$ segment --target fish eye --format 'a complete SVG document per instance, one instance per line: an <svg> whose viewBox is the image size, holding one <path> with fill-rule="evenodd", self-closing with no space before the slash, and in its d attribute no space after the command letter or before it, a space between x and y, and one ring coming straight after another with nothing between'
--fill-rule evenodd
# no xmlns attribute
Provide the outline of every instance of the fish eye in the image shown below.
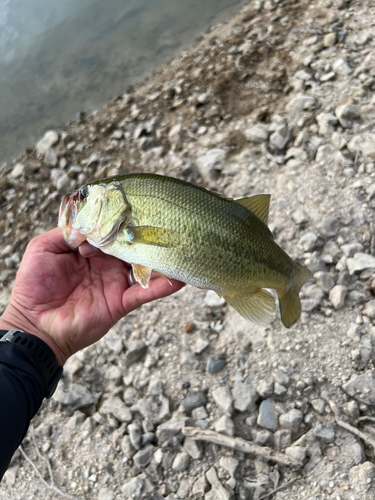
<svg viewBox="0 0 375 500"><path fill-rule="evenodd" d="M86 185L79 190L79 197L80 201L82 201L86 199L88 195L88 188Z"/></svg>

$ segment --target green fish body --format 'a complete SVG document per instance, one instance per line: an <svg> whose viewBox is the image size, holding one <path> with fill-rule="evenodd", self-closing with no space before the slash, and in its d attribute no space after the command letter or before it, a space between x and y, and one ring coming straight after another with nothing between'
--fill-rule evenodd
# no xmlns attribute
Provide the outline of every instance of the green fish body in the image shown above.
<svg viewBox="0 0 375 500"><path fill-rule="evenodd" d="M197 287L215 290L221 296L244 317L259 324L268 324L275 317L275 299L265 288L275 289L279 298L281 317L284 325L289 327L299 318L301 309L298 291L311 273L291 259L275 242L267 224L270 196L259 195L239 200L232 200L177 179L149 174L131 174L93 182L64 200L60 212L59 226L63 228L67 243L74 247L74 240L79 243L82 237L105 252L131 264L135 278L143 287L147 287L152 270L169 278L176 279Z"/></svg>

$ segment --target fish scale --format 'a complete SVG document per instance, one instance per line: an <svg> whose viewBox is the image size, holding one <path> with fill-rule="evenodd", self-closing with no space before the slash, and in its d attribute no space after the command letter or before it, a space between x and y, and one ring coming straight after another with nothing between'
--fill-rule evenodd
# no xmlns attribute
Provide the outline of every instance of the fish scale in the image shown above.
<svg viewBox="0 0 375 500"><path fill-rule="evenodd" d="M132 264L136 278L143 286L147 286L151 270L198 287L212 289L221 295L243 316L261 324L268 323L275 312L274 298L263 288L275 288L279 298L282 318L285 325L289 326L300 316L299 290L310 272L291 259L276 243L266 224L269 200L268 194L234 201L181 180L150 174L130 174L108 179L96 181L86 186L86 191L78 191L74 196L81 201L75 202L78 215L77 221L71 221L67 215L60 225L66 227L70 224L82 233L84 226L89 242L100 247L102 251ZM93 206L101 202L103 208L96 225L87 220L84 225L85 213L94 213ZM100 246L101 235L99 226L116 228L112 237L101 238L107 244ZM125 221L119 224L119 214L126 214Z"/></svg>

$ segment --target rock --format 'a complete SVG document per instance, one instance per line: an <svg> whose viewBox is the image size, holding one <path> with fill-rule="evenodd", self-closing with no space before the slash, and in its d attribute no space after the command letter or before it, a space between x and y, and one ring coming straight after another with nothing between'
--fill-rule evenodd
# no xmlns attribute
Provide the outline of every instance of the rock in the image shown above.
<svg viewBox="0 0 375 500"><path fill-rule="evenodd" d="M56 152L53 148L49 148L46 152L44 156L44 162L47 166L52 167L56 167L58 163L58 157Z"/></svg>
<svg viewBox="0 0 375 500"><path fill-rule="evenodd" d="M371 405L375 405L375 378L373 372L370 370L361 375L353 376L347 383L342 386L345 392L346 392L355 399L365 404Z"/></svg>
<svg viewBox="0 0 375 500"><path fill-rule="evenodd" d="M257 423L261 427L267 429L271 431L276 431L278 427L276 413L273 401L268 399L261 402L259 409L259 413Z"/></svg>
<svg viewBox="0 0 375 500"><path fill-rule="evenodd" d="M286 126L283 125L279 127L270 135L269 140L269 145L271 150L275 152L276 152L284 150L290 139L290 133Z"/></svg>
<svg viewBox="0 0 375 500"><path fill-rule="evenodd" d="M288 429L282 429L277 431L274 434L274 438L275 446L279 449L283 449L291 445L292 439L292 434L290 430Z"/></svg>
<svg viewBox="0 0 375 500"><path fill-rule="evenodd" d="M203 179L207 182L217 179L219 171L221 171L226 154L224 150L219 148L215 148L208 151L203 155L197 158L197 166L200 173Z"/></svg>
<svg viewBox="0 0 375 500"><path fill-rule="evenodd" d="M99 410L99 413L103 415L112 415L121 422L130 422L132 419L132 414L130 410L120 398L116 397L111 397L106 399Z"/></svg>
<svg viewBox="0 0 375 500"><path fill-rule="evenodd" d="M349 455L354 461L357 465L365 461L365 455L364 448L360 440L349 432L345 430L341 429L337 429L336 433L335 444L340 447L342 451Z"/></svg>
<svg viewBox="0 0 375 500"><path fill-rule="evenodd" d="M329 294L329 298L332 304L336 310L341 309L344 305L347 292L347 288L345 286L341 285L336 285L330 290Z"/></svg>
<svg viewBox="0 0 375 500"><path fill-rule="evenodd" d="M333 70L338 74L343 76L347 76L353 72L353 71L348 64L343 58L337 58L332 65Z"/></svg>
<svg viewBox="0 0 375 500"><path fill-rule="evenodd" d="M325 414L325 411L326 405L325 401L319 398L311 400L311 406L312 406L314 410L323 415Z"/></svg>
<svg viewBox="0 0 375 500"><path fill-rule="evenodd" d="M274 371L273 369L272 375L275 381L285 386L288 386L290 382L290 379L288 375L282 371L281 370L275 369Z"/></svg>
<svg viewBox="0 0 375 500"><path fill-rule="evenodd" d="M130 423L132 424L128 425L127 430L129 434L130 441L133 447L138 451L141 447L142 430L139 424L137 423Z"/></svg>
<svg viewBox="0 0 375 500"><path fill-rule="evenodd" d="M334 114L330 113L320 113L316 118L319 128L319 134L323 135L327 134L332 133L334 127L337 125L338 121L337 117Z"/></svg>
<svg viewBox="0 0 375 500"><path fill-rule="evenodd" d="M248 377L244 382L236 381L232 390L234 401L234 408L241 412L249 411L250 412L256 410L256 403L258 399L258 394L256 390L253 386Z"/></svg>
<svg viewBox="0 0 375 500"><path fill-rule="evenodd" d="M366 269L375 269L375 257L371 255L361 252L356 252L353 257L346 260L346 264L350 275L353 275L354 273L362 271Z"/></svg>
<svg viewBox="0 0 375 500"><path fill-rule="evenodd" d="M262 399L266 399L267 398L273 394L274 386L274 381L270 380L263 380L257 385L256 390L257 392Z"/></svg>
<svg viewBox="0 0 375 500"><path fill-rule="evenodd" d="M200 391L194 390L190 390L186 396L183 402L183 405L185 409L188 413L190 413L196 408L203 406L205 406L207 402L207 399L204 393Z"/></svg>
<svg viewBox="0 0 375 500"><path fill-rule="evenodd" d="M320 303L323 298L324 294L322 290L318 286L314 285L309 285L304 287L303 293L307 298L301 300L302 311L309 312L313 310L318 307L319 307Z"/></svg>
<svg viewBox="0 0 375 500"><path fill-rule="evenodd" d="M204 304L209 307L221 307L225 304L225 300L212 290L208 290L205 296L204 300Z"/></svg>
<svg viewBox="0 0 375 500"><path fill-rule="evenodd" d="M221 417L215 422L214 427L216 431L217 432L229 435L230 436L234 436L235 429L233 420L229 417L225 415Z"/></svg>
<svg viewBox="0 0 375 500"><path fill-rule="evenodd" d="M217 373L225 367L225 361L222 359L216 359L210 356L207 360L206 369L207 373L211 373L212 374Z"/></svg>
<svg viewBox="0 0 375 500"><path fill-rule="evenodd" d="M179 452L181 453L177 453L172 465L172 469L175 471L180 472L184 471L188 468L189 464L189 454L185 452Z"/></svg>
<svg viewBox="0 0 375 500"><path fill-rule="evenodd" d="M316 153L316 157L315 158L318 163L322 164L326 164L332 162L336 163L341 161L342 157L341 153L331 144L324 144L320 146L319 146Z"/></svg>
<svg viewBox="0 0 375 500"><path fill-rule="evenodd" d="M113 382L117 386L121 385L122 380L123 372L119 367L115 365L110 365L106 370L104 374L104 378Z"/></svg>
<svg viewBox="0 0 375 500"><path fill-rule="evenodd" d="M270 431L264 429L262 430L253 429L252 434L253 441L261 446L263 446L270 442L273 435Z"/></svg>
<svg viewBox="0 0 375 500"><path fill-rule="evenodd" d="M335 236L337 234L339 227L339 222L337 218L333 215L329 214L324 216L320 229L322 235L328 238Z"/></svg>
<svg viewBox="0 0 375 500"><path fill-rule="evenodd" d="M99 398L99 394L95 394L90 393L88 389L84 386L77 384L70 384L65 392L61 383L57 389L52 398L70 409L72 411L82 408L93 407L97 404Z"/></svg>
<svg viewBox="0 0 375 500"><path fill-rule="evenodd" d="M189 420L186 418L173 418L158 426L156 432L157 437L161 443L175 436L180 433L183 427L185 427L186 423Z"/></svg>
<svg viewBox="0 0 375 500"><path fill-rule="evenodd" d="M38 155L43 156L47 151L50 148L58 142L59 138L59 136L57 132L53 130L49 130L51 131L46 132L42 139L37 143L36 148Z"/></svg>
<svg viewBox="0 0 375 500"><path fill-rule="evenodd" d="M285 454L292 459L295 460L302 462L306 459L307 453L307 449L303 447L299 446L291 446L285 449Z"/></svg>
<svg viewBox="0 0 375 500"><path fill-rule="evenodd" d="M210 344L207 340L201 337L198 337L198 338L196 341L194 348L194 353L197 354L201 354Z"/></svg>
<svg viewBox="0 0 375 500"><path fill-rule="evenodd" d="M301 411L297 409L293 409L288 412L284 414L280 415L279 420L280 427L282 428L291 430L292 434L298 432L298 430L303 418L303 415Z"/></svg>
<svg viewBox="0 0 375 500"><path fill-rule="evenodd" d="M183 140L184 130L184 126L180 123L173 126L172 126L169 132L168 137L171 144L180 145L182 145L181 144Z"/></svg>
<svg viewBox="0 0 375 500"><path fill-rule="evenodd" d="M108 488L100 488L99 490L97 499L100 500L114 500L115 496L115 494L113 490Z"/></svg>
<svg viewBox="0 0 375 500"><path fill-rule="evenodd" d="M309 220L308 214L302 210L297 210L292 213L292 218L294 222L298 225L302 225L308 222Z"/></svg>
<svg viewBox="0 0 375 500"><path fill-rule="evenodd" d="M19 163L17 163L13 168L9 175L9 177L13 179L17 179L21 177L24 173L25 169L25 167L23 164Z"/></svg>
<svg viewBox="0 0 375 500"><path fill-rule="evenodd" d="M146 351L147 349L147 345L142 341L131 341L126 344L127 349L125 355L125 359L128 365L128 366L135 363L140 360Z"/></svg>
<svg viewBox="0 0 375 500"><path fill-rule="evenodd" d="M132 444L131 439L129 435L126 435L121 439L120 444L121 449L126 458L131 459L136 452L137 450Z"/></svg>
<svg viewBox="0 0 375 500"><path fill-rule="evenodd" d="M199 366L199 361L195 356L194 354L188 351L182 351L180 355L180 363L183 368L187 370L192 371L197 370Z"/></svg>
<svg viewBox="0 0 375 500"><path fill-rule="evenodd" d="M190 478L184 478L180 480L179 486L177 492L177 496L179 499L183 499L187 498L191 487L191 482Z"/></svg>
<svg viewBox="0 0 375 500"><path fill-rule="evenodd" d="M347 143L347 147L351 152L356 153L361 152L364 157L368 157L374 159L375 159L375 134L365 133L360 135L356 135ZM373 193L370 198L374 196Z"/></svg>
<svg viewBox="0 0 375 500"><path fill-rule="evenodd" d="M265 142L268 138L268 133L267 128L261 125L257 125L252 127L245 130L244 134L247 140L254 143L259 144Z"/></svg>
<svg viewBox="0 0 375 500"><path fill-rule="evenodd" d="M213 495L211 495L212 500L228 500L232 497L232 493L225 488L220 482L215 468L213 465L206 473L206 477L209 483L211 484L212 488L210 492L212 491ZM206 493L205 500L206 500L207 495Z"/></svg>
<svg viewBox="0 0 375 500"><path fill-rule="evenodd" d="M127 387L124 392L124 400L127 406L132 406L139 398L139 393L135 388L131 387Z"/></svg>
<svg viewBox="0 0 375 500"><path fill-rule="evenodd" d="M312 109L315 105L315 100L313 97L305 95L297 95L290 100L286 107L286 111L291 114L293 114L307 110Z"/></svg>
<svg viewBox="0 0 375 500"><path fill-rule="evenodd" d="M129 481L124 484L120 487L121 492L124 494L124 498L135 500L139 499L141 495L142 490L144 483L144 479L138 476L133 478Z"/></svg>
<svg viewBox="0 0 375 500"><path fill-rule="evenodd" d="M364 311L367 316L371 319L375 319L375 299L372 299L367 302L366 306Z"/></svg>
<svg viewBox="0 0 375 500"><path fill-rule="evenodd" d="M362 464L351 467L349 471L349 476L351 483L353 489L363 489L368 492L373 490L375 479L375 466L371 461L367 461Z"/></svg>
<svg viewBox="0 0 375 500"><path fill-rule="evenodd" d="M139 400L137 404L137 408L142 417L146 419L147 418L151 420L155 420L158 416L159 410L159 406L156 401L150 398L143 398Z"/></svg>
<svg viewBox="0 0 375 500"><path fill-rule="evenodd" d="M205 475L203 475L196 480L193 485L191 493L192 495L192 499L200 499L204 496L208 489L208 483L206 479Z"/></svg>
<svg viewBox="0 0 375 500"><path fill-rule="evenodd" d="M226 470L231 477L234 477L236 473L240 463L238 459L234 457L228 456L224 456L220 458L219 464L222 468Z"/></svg>
<svg viewBox="0 0 375 500"><path fill-rule="evenodd" d="M190 438L186 437L184 441L183 447L184 451L190 455L194 460L201 458L202 454L202 449L199 445L198 442Z"/></svg>
<svg viewBox="0 0 375 500"><path fill-rule="evenodd" d="M314 435L318 438L325 443L331 443L334 441L335 437L335 431L333 425L330 423L322 423L324 424L319 424L314 430Z"/></svg>
<svg viewBox="0 0 375 500"><path fill-rule="evenodd" d="M317 285L325 292L330 292L333 288L335 285L336 280L336 276L334 274L326 272L320 271L319 271L313 275L316 280Z"/></svg>
<svg viewBox="0 0 375 500"><path fill-rule="evenodd" d="M310 232L302 236L299 241L298 244L305 252L310 252L315 249L316 244L317 240L317 236L314 233Z"/></svg>
<svg viewBox="0 0 375 500"><path fill-rule="evenodd" d="M352 244L347 244L341 245L340 249L341 249L345 256L348 258L352 257L355 253L358 253L363 252L363 245L359 243L350 243Z"/></svg>
<svg viewBox="0 0 375 500"><path fill-rule="evenodd" d="M351 128L356 120L360 120L360 113L359 106L352 104L344 102L344 103L335 108L335 113L340 123L343 128Z"/></svg>
<svg viewBox="0 0 375 500"><path fill-rule="evenodd" d="M123 351L123 347L122 340L121 336L112 329L105 335L104 340L104 342L108 348L112 350L115 354L119 354Z"/></svg>
<svg viewBox="0 0 375 500"><path fill-rule="evenodd" d="M149 464L156 449L153 445L149 444L146 447L138 451L133 457L133 461L135 466L139 468L144 468Z"/></svg>
<svg viewBox="0 0 375 500"><path fill-rule="evenodd" d="M336 43L337 38L337 34L334 32L333 32L325 35L324 35L323 39L323 43L324 47L331 47L335 45Z"/></svg>
<svg viewBox="0 0 375 500"><path fill-rule="evenodd" d="M222 410L230 415L232 414L233 410L233 398L229 386L223 386L214 390L212 393L213 398L215 402Z"/></svg>

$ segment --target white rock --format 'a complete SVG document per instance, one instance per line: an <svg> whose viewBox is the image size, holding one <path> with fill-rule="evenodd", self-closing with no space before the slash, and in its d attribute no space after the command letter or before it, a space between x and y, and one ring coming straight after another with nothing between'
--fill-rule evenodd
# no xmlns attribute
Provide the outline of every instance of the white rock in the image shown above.
<svg viewBox="0 0 375 500"><path fill-rule="evenodd" d="M57 132L53 130L51 130L46 132L42 139L37 143L36 148L37 153L41 156L43 156L47 151L51 147L58 142L59 138L59 136Z"/></svg>
<svg viewBox="0 0 375 500"><path fill-rule="evenodd" d="M361 252L356 252L353 257L346 260L346 264L350 275L352 275L356 272L362 271L366 269L375 269L375 257L371 255Z"/></svg>
<svg viewBox="0 0 375 500"><path fill-rule="evenodd" d="M347 290L345 286L341 285L336 285L330 290L329 294L329 298L332 304L336 310L341 309L344 305L347 292Z"/></svg>
<svg viewBox="0 0 375 500"><path fill-rule="evenodd" d="M245 136L250 142L257 143L262 143L266 141L268 137L268 132L266 128L266 127L260 125L256 125L244 131Z"/></svg>
<svg viewBox="0 0 375 500"><path fill-rule="evenodd" d="M301 112L305 110L308 110L314 107L316 101L313 97L305 95L298 95L294 97L293 97L287 105L285 110L289 113L294 113Z"/></svg>
<svg viewBox="0 0 375 500"><path fill-rule="evenodd" d="M224 305L225 304L225 300L212 290L208 290L205 297L204 302L205 305L209 307L220 307Z"/></svg>
<svg viewBox="0 0 375 500"><path fill-rule="evenodd" d="M10 178L16 179L22 176L24 172L25 168L25 167L23 164L19 163L17 163L13 168L9 175Z"/></svg>
<svg viewBox="0 0 375 500"><path fill-rule="evenodd" d="M205 154L197 158L197 166L201 175L206 182L211 180L215 178L215 172L221 171L226 154L224 150L219 148L215 148L210 150Z"/></svg>
<svg viewBox="0 0 375 500"><path fill-rule="evenodd" d="M346 76L352 73L353 71L348 64L343 58L339 58L333 63L332 67L335 72L343 76Z"/></svg>

